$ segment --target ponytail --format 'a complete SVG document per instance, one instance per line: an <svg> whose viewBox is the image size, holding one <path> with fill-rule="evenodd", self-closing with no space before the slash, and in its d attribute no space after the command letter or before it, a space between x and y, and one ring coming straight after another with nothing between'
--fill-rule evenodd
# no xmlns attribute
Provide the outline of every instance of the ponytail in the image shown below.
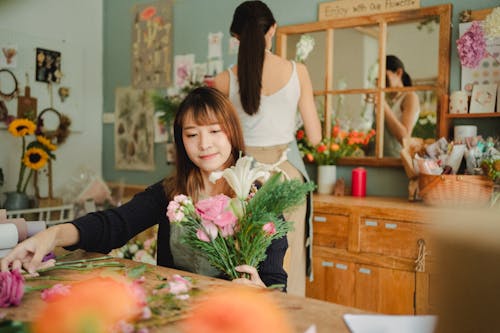
<svg viewBox="0 0 500 333"><path fill-rule="evenodd" d="M403 84L405 87L408 86L412 86L412 80L408 73L405 70L402 75L402 80Z"/></svg>
<svg viewBox="0 0 500 333"><path fill-rule="evenodd" d="M255 20L250 20L240 36L240 42L238 56L238 78L240 90L240 97L242 106L246 113L250 115L257 113L260 103L262 84L262 77L265 52L265 40L264 33L257 26Z"/></svg>
<svg viewBox="0 0 500 333"><path fill-rule="evenodd" d="M231 35L235 36L239 39L240 43L238 54L238 78L240 90L240 98L242 107L247 114L252 115L258 112L260 104L262 85L262 77L266 43L265 39L265 35L270 28L276 23L272 13L266 4L261 1L245 1L237 7L234 13L230 29Z"/></svg>

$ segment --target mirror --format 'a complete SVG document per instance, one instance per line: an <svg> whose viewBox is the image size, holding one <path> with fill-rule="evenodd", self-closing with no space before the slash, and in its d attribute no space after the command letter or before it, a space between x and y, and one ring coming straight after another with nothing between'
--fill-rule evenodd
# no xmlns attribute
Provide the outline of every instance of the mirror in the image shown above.
<svg viewBox="0 0 500 333"><path fill-rule="evenodd" d="M384 99L390 111L395 114L406 96L413 95L415 99L415 111L409 123L414 123L411 135L427 139L436 139L439 133L437 121L440 112L447 112L446 94L448 93L451 14L451 4L435 6L399 12L375 14L370 16L347 18L314 22L278 28L276 43L277 53L285 58L294 59L297 43L304 34L314 38L314 48L304 62L308 69L311 77L317 108L323 123L323 136L329 136L333 125L339 125L346 130L376 130L376 137L373 144L365 149L365 156L344 158L338 162L344 165L401 166L397 144L390 151L391 140L400 143L391 133L392 126L389 119L384 116ZM403 62L405 71L411 78L412 86L392 84L386 73L386 55L395 55Z"/></svg>

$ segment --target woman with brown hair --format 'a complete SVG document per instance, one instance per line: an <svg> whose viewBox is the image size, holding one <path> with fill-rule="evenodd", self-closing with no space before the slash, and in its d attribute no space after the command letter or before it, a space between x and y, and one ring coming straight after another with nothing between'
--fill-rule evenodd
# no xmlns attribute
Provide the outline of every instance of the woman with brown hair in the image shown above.
<svg viewBox="0 0 500 333"><path fill-rule="evenodd" d="M53 261L42 263L43 257L57 246L63 246L71 250L79 248L94 252L107 253L122 246L137 234L158 223L157 265L181 269L210 276L220 276L220 272L212 268L207 261L182 243L179 238L180 233L169 221L166 214L168 204L176 194L185 194L191 197L195 202L202 198L222 193L232 195L230 188L223 178L213 184L209 179L209 175L215 171L220 171L234 164L244 149L243 138L239 121L232 105L222 93L213 88L197 88L188 95L181 104L174 120L174 136L177 155L176 174L151 186L120 207L88 214L69 223L61 224L49 228L18 244L1 262L1 271L24 267L31 273L48 265L54 265ZM287 275L282 267L287 245L286 238L274 240L266 251L267 257L257 268L243 265L235 270L250 274L250 279L238 279L240 283L260 285L286 284Z"/></svg>

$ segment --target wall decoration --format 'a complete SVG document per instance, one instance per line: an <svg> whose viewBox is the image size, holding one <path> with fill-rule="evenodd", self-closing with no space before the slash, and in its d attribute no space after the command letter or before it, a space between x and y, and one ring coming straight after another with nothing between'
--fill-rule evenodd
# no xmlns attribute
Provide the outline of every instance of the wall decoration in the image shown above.
<svg viewBox="0 0 500 333"><path fill-rule="evenodd" d="M162 112L155 112L154 117L154 142L156 143L160 143L169 141L169 132L165 122L162 119Z"/></svg>
<svg viewBox="0 0 500 333"><path fill-rule="evenodd" d="M208 68L207 63L195 63L193 67L192 82L203 82L204 78L207 74L208 72Z"/></svg>
<svg viewBox="0 0 500 333"><path fill-rule="evenodd" d="M132 87L121 87L116 89L115 96L115 168L121 170L144 170L149 171L155 169L154 156L154 131L153 118L154 108L149 91L131 88Z"/></svg>
<svg viewBox="0 0 500 333"><path fill-rule="evenodd" d="M0 55L0 67L7 68L15 68L17 65L17 59L18 49L17 45L3 45L1 46L2 52Z"/></svg>
<svg viewBox="0 0 500 333"><path fill-rule="evenodd" d="M189 84L192 77L193 69L195 61L195 57L194 54L188 54L184 55L176 55L174 58L174 85L178 88L183 88Z"/></svg>
<svg viewBox="0 0 500 333"><path fill-rule="evenodd" d="M57 51L54 51L41 48L36 48L36 81L42 82L46 82L59 83L62 77L61 64L61 53Z"/></svg>
<svg viewBox="0 0 500 333"><path fill-rule="evenodd" d="M221 58L222 56L222 42L223 34L222 32L219 32L215 33L209 33L208 36L208 59L217 58Z"/></svg>
<svg viewBox="0 0 500 333"><path fill-rule="evenodd" d="M208 63L208 75L211 76L215 76L223 71L223 61L220 59L216 59L214 60L210 60Z"/></svg>
<svg viewBox="0 0 500 333"><path fill-rule="evenodd" d="M172 14L173 8L171 0L159 1L153 3L136 5L134 9L135 10L132 33L132 83L133 87L142 89L161 88L168 87L171 83L171 60L172 38Z"/></svg>
<svg viewBox="0 0 500 333"><path fill-rule="evenodd" d="M479 64L474 68L470 68L463 66L461 68L461 89L467 92L470 97L474 85L481 84L500 84L500 38L485 38L486 46L486 54L484 58L480 60ZM473 22L459 23L459 35L461 36L469 30Z"/></svg>
<svg viewBox="0 0 500 333"><path fill-rule="evenodd" d="M487 84L485 85L474 85L472 92L470 107L470 113L489 113L494 112L496 95L497 91L497 84Z"/></svg>

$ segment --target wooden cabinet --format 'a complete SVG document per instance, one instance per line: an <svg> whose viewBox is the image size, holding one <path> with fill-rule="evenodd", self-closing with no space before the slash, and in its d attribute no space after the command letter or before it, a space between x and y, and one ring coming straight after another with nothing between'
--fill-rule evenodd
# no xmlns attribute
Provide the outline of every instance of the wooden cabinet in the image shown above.
<svg viewBox="0 0 500 333"><path fill-rule="evenodd" d="M390 314L420 314L429 312L429 301L428 290L429 272L426 263L430 258L424 254L429 253L428 244L428 231L432 210L417 203L408 203L405 199L336 197L327 195L316 195L314 199L313 238L313 264L314 280L307 282L306 295L310 297L371 311Z"/></svg>

